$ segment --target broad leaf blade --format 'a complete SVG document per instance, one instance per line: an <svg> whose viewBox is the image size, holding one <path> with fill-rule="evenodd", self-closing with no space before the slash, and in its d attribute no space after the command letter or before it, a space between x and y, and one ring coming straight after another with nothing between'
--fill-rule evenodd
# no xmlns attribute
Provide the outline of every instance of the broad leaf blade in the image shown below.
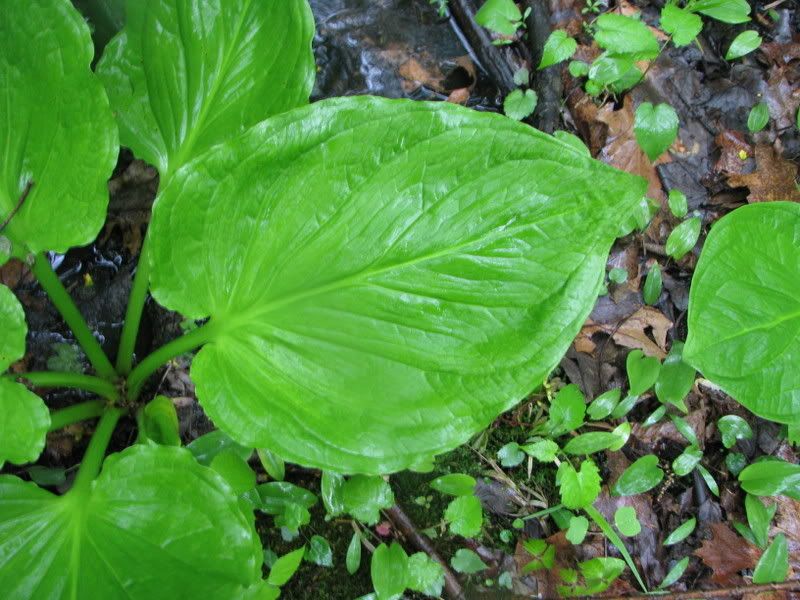
<svg viewBox="0 0 800 600"><path fill-rule="evenodd" d="M213 471L198 464L187 450L163 446L136 446L110 458L88 496L69 494L59 497L15 477L0 476L0 556L5 557L0 569L0 590L9 598L127 598L136 599L198 597L225 600L247 596L263 585L260 571L262 556L252 517L244 514L234 493Z"/></svg>
<svg viewBox="0 0 800 600"><path fill-rule="evenodd" d="M314 64L311 46L315 24L306 0L247 0L240 2L221 0L127 0L127 26L107 47L98 68L118 118L122 143L132 149L136 155L156 166L164 179L186 162L203 151L267 117L306 103L314 81Z"/></svg>
<svg viewBox="0 0 800 600"><path fill-rule="evenodd" d="M343 472L382 473L413 466L462 443L539 384L557 363L594 303L604 273L603 263L623 215L633 209L645 191L641 180L610 168L533 129L502 118L448 105L361 97L326 101L272 118L231 143L219 146L173 178L155 207L153 221L153 293L162 304L196 318L211 316L209 344L196 357L191 371L202 404L215 423L241 443L270 448L289 461ZM189 208L199 217L186 221Z"/></svg>
<svg viewBox="0 0 800 600"><path fill-rule="evenodd" d="M716 223L709 234L695 272L690 292L688 327L689 332L683 359L758 416L784 423L796 422L800 413L800 371L796 367L800 359L800 263L797 259L800 234L800 204L786 202L772 202L749 205L738 209Z"/></svg>
<svg viewBox="0 0 800 600"><path fill-rule="evenodd" d="M104 223L108 201L107 180L115 164L118 150L117 132L104 90L90 69L93 47L88 27L80 15L67 0L18 0L4 3L0 17L0 116L0 224L18 209L1 234L12 241L12 253L17 256L49 250L61 252L92 241Z"/></svg>

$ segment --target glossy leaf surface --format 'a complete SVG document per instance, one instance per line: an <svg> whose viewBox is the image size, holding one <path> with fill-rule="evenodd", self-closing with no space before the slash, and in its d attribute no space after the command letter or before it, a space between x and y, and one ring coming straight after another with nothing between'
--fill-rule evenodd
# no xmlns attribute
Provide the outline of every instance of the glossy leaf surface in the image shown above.
<svg viewBox="0 0 800 600"><path fill-rule="evenodd" d="M156 166L163 179L201 152L270 116L306 103L314 81L314 62L311 50L314 22L306 0L264 0L237 2L222 0L128 0L126 7L126 26L107 47L98 68L117 116L122 144L131 148L137 156Z"/></svg>
<svg viewBox="0 0 800 600"><path fill-rule="evenodd" d="M684 351L684 359L747 408L761 417L784 423L797 422L800 409L800 312L800 203L770 202L750 205L737 209L716 223L710 231L693 277L689 300L688 337Z"/></svg>
<svg viewBox="0 0 800 600"><path fill-rule="evenodd" d="M13 476L0 476L0 587L8 598L125 598L149 600L153 598L201 597L210 599L255 598L267 585L261 581L262 553L252 518L241 511L238 499L222 479L211 470L198 464L187 450L171 447L138 445L108 459L101 474L88 492L57 496Z"/></svg>
<svg viewBox="0 0 800 600"><path fill-rule="evenodd" d="M417 465L461 443L542 382L568 346L593 305L602 280L604 260L619 223L645 193L642 181L601 164L550 137L501 116L482 114L449 105L361 97L326 101L267 120L230 144L220 145L171 180L155 207L153 220L154 294L161 303L196 319L211 315L207 344L196 357L191 371L201 403L214 422L243 444L270 448L289 461L345 472L382 473Z"/></svg>
<svg viewBox="0 0 800 600"><path fill-rule="evenodd" d="M779 459L771 459L757 462L746 467L739 475L739 482L744 491L757 496L766 496L785 495L800 501L800 465L793 464Z"/></svg>
<svg viewBox="0 0 800 600"><path fill-rule="evenodd" d="M43 401L24 386L11 380L0 377L0 446L0 468L6 460L19 465L36 460L44 448L46 434L50 425L50 417L49 412ZM14 294L5 285L0 285L0 329L3 333L0 339L0 375L14 362L22 358L25 353L25 343L27 332L24 310Z"/></svg>
<svg viewBox="0 0 800 600"><path fill-rule="evenodd" d="M634 132L637 141L648 157L652 161L656 160L661 154L667 150L677 137L679 126L679 121L676 111L671 105L664 103L654 105L646 102L639 105L635 111Z"/></svg>
<svg viewBox="0 0 800 600"><path fill-rule="evenodd" d="M651 454L640 457L625 470L614 485L613 490L614 495L621 496L629 496L639 494L648 491L658 485L662 480L664 476L663 470L658 466L659 460L657 456Z"/></svg>
<svg viewBox="0 0 800 600"><path fill-rule="evenodd" d="M0 17L0 127L0 224L18 209L1 234L12 242L12 253L17 256L49 250L64 252L71 247L87 244L94 239L105 221L108 198L107 181L116 162L118 147L117 132L104 90L89 67L94 53L88 25L67 0L16 0L3 3Z"/></svg>
<svg viewBox="0 0 800 600"><path fill-rule="evenodd" d="M691 43L701 31L703 26L702 19L697 15L685 9L681 8L674 2L670 2L664 6L661 12L660 21L661 28L667 33L671 35L673 43L677 46L683 46Z"/></svg>
<svg viewBox="0 0 800 600"><path fill-rule="evenodd" d="M548 37L545 43L542 53L542 58L537 69L542 69L566 60L570 58L575 52L577 48L577 43L575 39L569 36L565 30L561 29L556 29Z"/></svg>

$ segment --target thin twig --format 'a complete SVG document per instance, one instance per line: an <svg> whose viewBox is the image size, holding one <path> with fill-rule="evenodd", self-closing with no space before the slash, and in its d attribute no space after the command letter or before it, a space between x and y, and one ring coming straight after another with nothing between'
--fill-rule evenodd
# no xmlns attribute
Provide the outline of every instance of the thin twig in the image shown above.
<svg viewBox="0 0 800 600"><path fill-rule="evenodd" d="M31 179L27 183L16 205L12 210L5 220L0 225L0 232L2 232L11 221L21 208L26 200L34 183Z"/></svg>
<svg viewBox="0 0 800 600"><path fill-rule="evenodd" d="M465 596L457 577L447 564L438 553L427 536L417 530L414 524L400 506L396 505L382 512L392 523L395 529L400 532L407 541L419 551L424 552L433 560L440 564L444 570L445 583L444 587L445 597L451 600L463 600Z"/></svg>

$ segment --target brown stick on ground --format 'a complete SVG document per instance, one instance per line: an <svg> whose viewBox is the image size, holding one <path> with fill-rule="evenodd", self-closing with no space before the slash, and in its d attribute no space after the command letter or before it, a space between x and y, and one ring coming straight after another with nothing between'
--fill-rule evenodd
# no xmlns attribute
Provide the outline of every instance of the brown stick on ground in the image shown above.
<svg viewBox="0 0 800 600"><path fill-rule="evenodd" d="M724 588L712 590L701 590L665 594L664 598L671 600L708 599L724 598L726 599L733 598L737 598L745 594L757 594L763 592L796 591L800 591L800 579L786 582L774 584L752 585L745 585L729 588ZM639 598L647 598L651 600L660 596L654 595L637 594L639 595L617 596L598 596L603 600L627 600Z"/></svg>
<svg viewBox="0 0 800 600"><path fill-rule="evenodd" d="M538 96L538 102L533 118L534 126L547 133L552 134L558 126L560 119L560 112L561 96L563 91L562 72L563 63L559 63L541 70L536 70L541 60L545 43L551 32L550 11L546 0L526 0L525 5L531 10L527 20L528 42L531 54L531 68L535 90Z"/></svg>
<svg viewBox="0 0 800 600"><path fill-rule="evenodd" d="M457 577L446 562L440 556L427 536L419 532L409 517L400 506L396 505L383 512L398 532L417 550L425 553L433 560L437 562L443 567L445 579L444 591L445 597L451 600L464 600L465 596Z"/></svg>
<svg viewBox="0 0 800 600"><path fill-rule="evenodd" d="M483 68L499 88L504 96L517 87L514 81L514 73L516 69L512 65L513 59L511 49L493 45L491 37L486 29L475 23L474 17L477 10L473 0L450 0L448 5L451 16L472 48Z"/></svg>

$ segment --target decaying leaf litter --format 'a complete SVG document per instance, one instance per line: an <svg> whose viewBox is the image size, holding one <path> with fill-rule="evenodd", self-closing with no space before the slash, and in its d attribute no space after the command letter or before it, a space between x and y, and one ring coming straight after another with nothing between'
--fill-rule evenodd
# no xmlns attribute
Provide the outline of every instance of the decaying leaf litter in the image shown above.
<svg viewBox="0 0 800 600"><path fill-rule="evenodd" d="M588 399L624 384L626 356L635 349L663 360L676 340L685 340L689 282L707 231L716 220L741 204L786 199L800 201L797 183L800 140L795 123L800 100L800 9L793 3L755 3L753 25L766 41L759 50L738 61L725 61L725 52L740 29L708 21L696 46L669 47L646 67L645 80L622 96L592 100L562 62L533 77L540 104L528 121L545 129L563 129L579 135L593 155L619 168L643 176L659 209L648 229L618 240L607 265L628 275L620 282L611 282L549 384L552 392L568 383L577 384ZM432 475L404 473L392 478L397 502L409 518L404 524L397 514L384 514L372 530L376 541L402 540L412 552L415 536L433 537L429 544L448 562L461 549L472 549L488 568L460 579L466 597L552 596L558 586L551 569L522 574L531 556L522 541L541 538L556 548L555 566L619 553L593 529L580 544L572 545L547 518L525 520L519 531L513 521L558 503L552 473L533 462L505 468L497 453L510 442L523 442L548 399L542 392L503 416L468 446L440 458ZM641 425L659 405L651 392L642 396L631 413L632 435L622 451L606 451L598 462L606 484L611 489L626 467L645 454L655 453L667 474L660 486L643 494L621 498L604 491L596 506L611 522L621 506L635 506L643 532L625 540L649 588L655 588L678 560L690 555L689 567L673 591L744 587L763 550L738 535L734 523L745 522L743 495L729 469L717 422L725 414L745 418L754 436L736 441L736 448L750 460L769 454L797 463L794 449L777 437L778 425L756 418L709 383L699 379L688 396L686 421L700 442L704 464L720 485L717 497L697 471L683 478L669 471L686 443L673 421ZM317 23L315 53L319 72L314 98L360 93L455 102L480 110L501 111L504 97L514 89L513 74L523 66L535 73L536 41L522 36L505 46L491 46L491 37L471 20L479 2L451 0L449 19L424 0L320 0L312 3ZM158 180L155 170L123 153L110 185L112 202L107 228L95 246L67 253L58 271L94 328L112 348L117 343L132 273ZM25 267L15 261L0 269L0 281L15 290L28 308L30 337L27 370L45 368L44 362L84 360ZM466 472L480 479L477 492L488 518L480 541L441 536L440 520L447 503L427 489L427 481L446 472ZM352 598L371 590L367 560L352 579L344 582L340 572L308 562L284 591L287 598ZM680 130L669 151L652 163L636 142L633 124L637 105L669 103L678 113ZM178 360L165 371L156 391L175 399L181 419L181 434L187 442L212 428L195 401L186 362ZM539 5L529 18L549 16L547 30L562 29L578 39L577 57L594 58L599 52L583 29L582 0L552 0L544 13ZM672 190L680 190L702 224L699 243L676 262L665 250L669 234L680 222L666 203ZM76 426L57 436L38 466L70 469L85 448L87 430ZM187 324L150 302L139 353L177 336ZM334 563L343 563L353 529L346 519L325 522L319 504L305 536L322 535L331 543ZM780 497L773 526L788 538L791 575L800 567L800 530L796 500ZM621 2L602 8L630 15L641 10L645 22L656 26L660 2ZM647 274L659 264L664 290L650 306L641 297ZM748 112L761 101L766 104L770 119L764 130L748 132ZM319 473L289 466L286 479L318 491ZM664 547L666 536L692 517L698 526L681 542ZM606 593L616 595L637 593L636 583L628 572ZM264 526L265 546L280 555L292 548ZM790 591L777 590L769 598L793 597ZM47 397L51 407L65 401L55 394ZM769 4L778 16L774 21L763 9ZM760 597L732 590L729 597ZM508 572L510 588L497 582Z"/></svg>

